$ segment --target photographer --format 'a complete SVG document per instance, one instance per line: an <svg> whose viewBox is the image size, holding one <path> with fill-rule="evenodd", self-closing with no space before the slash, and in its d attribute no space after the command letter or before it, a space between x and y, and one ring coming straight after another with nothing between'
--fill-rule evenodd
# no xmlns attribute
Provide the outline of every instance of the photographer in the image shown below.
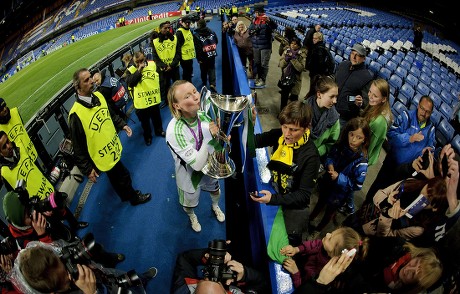
<svg viewBox="0 0 460 294"><path fill-rule="evenodd" d="M3 208L5 216L9 224L9 229L12 235L16 240L17 244L20 248L24 248L32 241L39 241L45 243L50 243L58 239L61 232L57 232L53 222L49 225L46 218L51 216L53 212L49 211L40 212L36 210L32 211L31 207L24 206L19 199L18 195L14 192L8 192L3 199ZM105 251L102 245L95 243L94 246L94 252L96 252L96 261L110 267L114 267L120 262L124 261L125 257L123 254L111 253Z"/></svg>
<svg viewBox="0 0 460 294"><path fill-rule="evenodd" d="M89 256L90 244L78 243L68 243L61 240L51 244L47 244L39 242L30 242L26 249L21 250L15 262L11 275L11 281L16 288L23 293L82 293L86 294L105 293L124 293L128 290L132 293L146 293L143 286L151 279L156 276L157 270L153 267L141 275L137 275L134 271L125 272L104 267L94 262Z"/></svg>
<svg viewBox="0 0 460 294"><path fill-rule="evenodd" d="M267 293L267 286L265 279L261 273L232 259L230 254L226 251L225 240L215 240L210 243L209 248L188 250L178 255L173 276L173 282L171 292L175 294L183 293ZM197 275L197 268L202 267L203 276ZM220 249L213 248L216 244Z"/></svg>

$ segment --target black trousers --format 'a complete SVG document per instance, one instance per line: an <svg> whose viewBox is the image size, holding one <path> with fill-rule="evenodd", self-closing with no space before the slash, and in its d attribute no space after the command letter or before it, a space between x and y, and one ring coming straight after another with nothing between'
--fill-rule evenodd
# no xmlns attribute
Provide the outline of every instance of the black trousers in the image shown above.
<svg viewBox="0 0 460 294"><path fill-rule="evenodd" d="M160 135L163 131L162 122L159 104L157 104L144 109L136 109L136 114L141 124L143 131L144 140L152 139L152 129L150 123L152 121L154 128L155 135Z"/></svg>
<svg viewBox="0 0 460 294"><path fill-rule="evenodd" d="M136 192L132 186L132 180L129 172L127 168L123 164L120 159L112 169L106 172L107 175L112 186L122 201L127 201L132 199L136 197Z"/></svg>
<svg viewBox="0 0 460 294"><path fill-rule="evenodd" d="M182 69L182 79L187 81L192 82L193 66L193 59L189 59L191 60L181 60L180 62Z"/></svg>
<svg viewBox="0 0 460 294"><path fill-rule="evenodd" d="M178 66L168 71L160 71L159 74L160 82L161 100L167 103L167 93L172 83L180 79L180 75L179 66Z"/></svg>

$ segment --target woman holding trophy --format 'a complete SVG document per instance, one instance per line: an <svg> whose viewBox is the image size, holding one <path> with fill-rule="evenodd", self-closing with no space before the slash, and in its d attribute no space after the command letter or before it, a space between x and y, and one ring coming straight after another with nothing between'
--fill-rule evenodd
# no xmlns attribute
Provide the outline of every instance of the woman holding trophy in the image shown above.
<svg viewBox="0 0 460 294"><path fill-rule="evenodd" d="M312 109L301 101L293 101L283 108L278 117L281 127L259 134L255 134L255 148L272 146L274 151L271 156L267 167L271 172L272 177L271 182L277 194L273 194L267 190L262 190L251 195L252 200L270 205L281 205L290 246L297 246L301 243L303 229L308 221L308 208L310 201L310 196L316 184L320 162L318 151L310 136L310 128L312 117Z"/></svg>
<svg viewBox="0 0 460 294"><path fill-rule="evenodd" d="M166 132L166 140L169 147L175 163L176 182L178 190L180 203L190 219L192 229L196 232L201 232L201 226L193 208L198 206L201 190L209 192L212 200L212 208L219 222L225 222L225 215L218 205L220 197L220 188L218 179L209 176L201 172L207 163L209 154L214 152L214 147L218 145L219 128L201 108L201 94L197 90L193 84L185 80L178 80L171 85L167 96L170 110L173 117L168 125Z"/></svg>

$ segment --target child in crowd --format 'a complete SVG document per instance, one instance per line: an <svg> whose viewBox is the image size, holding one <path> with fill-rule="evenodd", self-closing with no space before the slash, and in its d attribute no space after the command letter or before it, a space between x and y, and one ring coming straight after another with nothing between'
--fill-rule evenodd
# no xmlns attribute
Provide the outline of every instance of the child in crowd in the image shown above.
<svg viewBox="0 0 460 294"><path fill-rule="evenodd" d="M294 287L297 288L306 281L316 277L331 258L335 256L339 257L344 250L350 250L355 248L357 252L356 256L363 259L367 251L367 237L364 241L357 232L351 228L347 227L341 227L328 234L324 238L320 239L305 241L297 247L287 245L280 250L280 253L287 256L283 263L283 267L290 273L293 281ZM302 262L303 274L302 276L297 264ZM298 254L301 255L302 259L297 259L297 263L292 257Z"/></svg>
<svg viewBox="0 0 460 294"><path fill-rule="evenodd" d="M310 222L314 220L325 207L324 216L316 228L310 225L309 230L312 239L316 239L321 231L330 221L334 217L336 210L344 204L346 197L361 189L367 173L368 161L367 152L370 141L370 129L367 121L363 118L358 117L349 121L342 132L339 140L332 148L328 154L325 161L326 173L318 179L319 198L317 203L310 216Z"/></svg>
<svg viewBox="0 0 460 294"><path fill-rule="evenodd" d="M213 145L217 144L214 138L219 132L218 125L211 121L209 117L204 111L200 111L201 100L201 96L193 84L185 80L179 80L174 82L168 92L168 105L173 117L168 125L166 133L166 140L169 147L175 163L176 182L178 190L180 203L190 219L192 229L196 232L201 232L201 226L193 209L198 206L201 190L207 191L210 193L212 201L212 208L219 222L225 222L225 215L219 207L218 203L220 198L220 188L218 180L205 175L200 171L205 167L208 158L208 154L214 151Z"/></svg>

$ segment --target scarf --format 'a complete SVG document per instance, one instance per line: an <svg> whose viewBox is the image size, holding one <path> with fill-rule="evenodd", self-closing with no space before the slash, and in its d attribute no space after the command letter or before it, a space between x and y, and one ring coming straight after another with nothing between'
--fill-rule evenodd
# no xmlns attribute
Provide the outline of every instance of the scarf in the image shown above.
<svg viewBox="0 0 460 294"><path fill-rule="evenodd" d="M411 260L411 256L410 253L406 253L405 255L401 257L395 262L389 266L384 269L383 273L385 282L389 288L393 289L397 289L401 287L402 285L401 281L399 279L399 272L402 268L404 266Z"/></svg>
<svg viewBox="0 0 460 294"><path fill-rule="evenodd" d="M291 56L287 54L285 56L285 60L286 62L287 60L288 64L284 70L283 69L283 73L285 77L293 75L298 73L297 71L291 62L288 61L292 60L297 58L297 54L299 51L299 49L295 50L291 49L288 49L286 53L288 53L289 52L293 54Z"/></svg>
<svg viewBox="0 0 460 294"><path fill-rule="evenodd" d="M335 107L321 111L316 102L316 95L308 98L304 103L310 105L313 113L312 122L312 128L311 135L313 140L315 140L321 136L327 129L332 127L336 122L339 118L339 115L335 108Z"/></svg>
<svg viewBox="0 0 460 294"><path fill-rule="evenodd" d="M298 149L308 142L308 139L310 134L310 130L308 128L303 135L298 141L293 144L286 144L284 139L284 135L281 136L278 141L278 147L274 153L272 154L271 159L267 166L272 172L273 182L275 189L278 193L284 194L288 192L289 185L287 185L293 181L291 181L292 175L297 168L297 164L293 163L294 150Z"/></svg>

